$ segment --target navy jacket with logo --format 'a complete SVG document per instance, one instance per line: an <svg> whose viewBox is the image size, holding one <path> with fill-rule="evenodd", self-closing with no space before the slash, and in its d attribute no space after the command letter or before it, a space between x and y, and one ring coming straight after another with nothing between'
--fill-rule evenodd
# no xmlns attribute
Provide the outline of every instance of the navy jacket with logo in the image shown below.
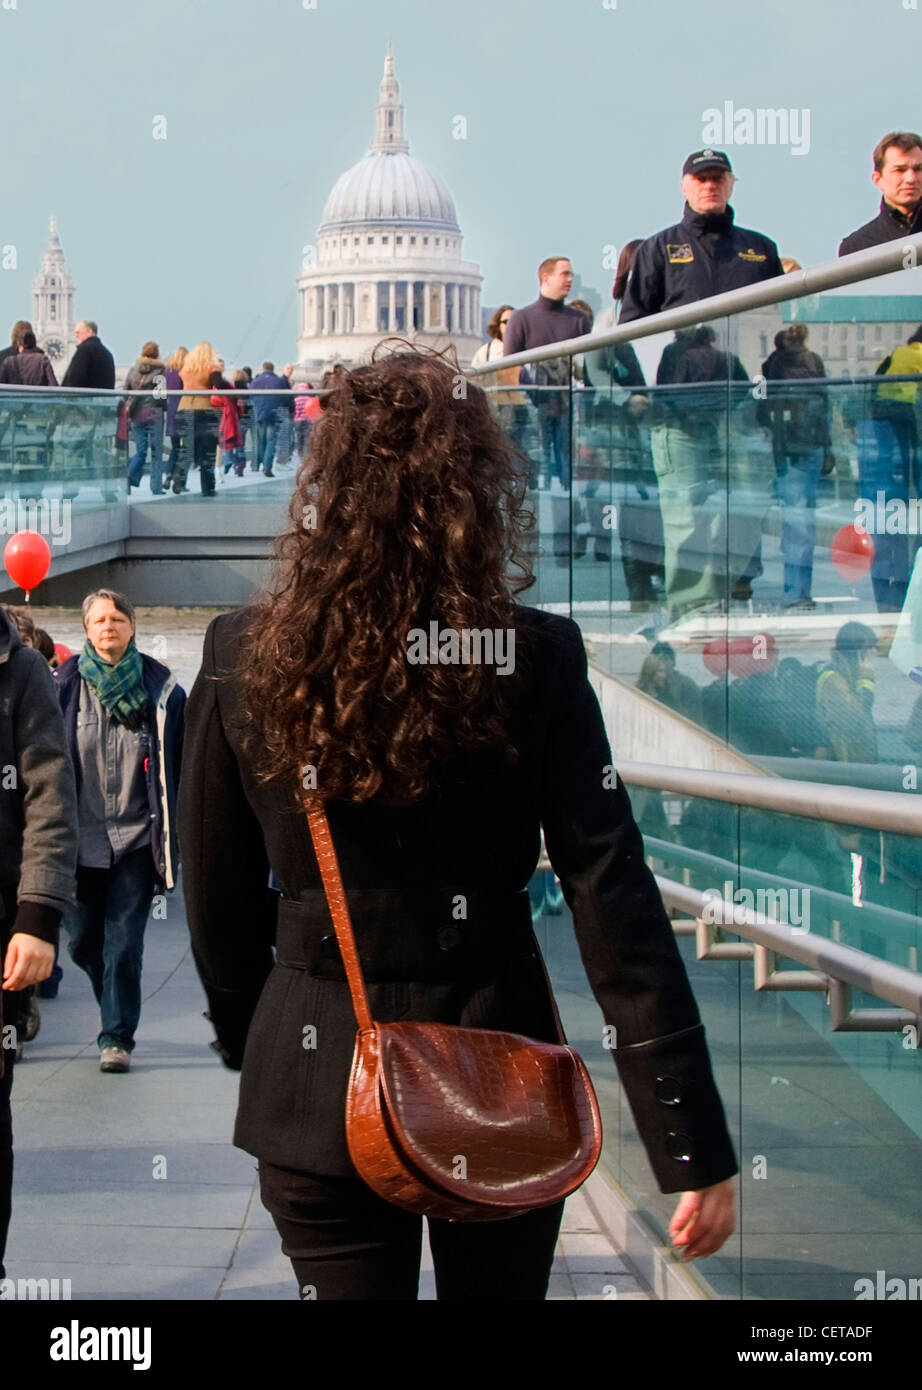
<svg viewBox="0 0 922 1390"><path fill-rule="evenodd" d="M720 214L695 214L686 202L683 221L650 237L638 247L618 322L624 323L778 276L783 273L775 242L760 233L736 226L732 206Z"/></svg>

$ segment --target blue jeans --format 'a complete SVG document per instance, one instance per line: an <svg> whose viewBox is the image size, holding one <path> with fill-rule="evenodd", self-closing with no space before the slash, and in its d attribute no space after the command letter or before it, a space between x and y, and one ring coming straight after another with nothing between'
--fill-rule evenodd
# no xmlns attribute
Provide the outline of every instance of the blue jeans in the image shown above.
<svg viewBox="0 0 922 1390"><path fill-rule="evenodd" d="M131 1053L141 1010L141 973L144 933L158 880L149 844L127 854L108 869L77 867L77 902L64 916L71 958L88 975L101 1015L101 1030L97 1038L99 1049L115 1045Z"/></svg>
<svg viewBox="0 0 922 1390"><path fill-rule="evenodd" d="M776 463L778 468L777 494L783 506L781 540L781 548L784 561L784 591L790 603L811 598L813 567L816 532L815 511L818 488L825 449L818 447L802 454L777 457Z"/></svg>
<svg viewBox="0 0 922 1390"><path fill-rule="evenodd" d="M135 456L131 463L128 474L129 482L132 486L139 486L146 466L148 450L150 451L150 477L151 493L156 494L162 493L164 420L162 411L158 411L157 416L151 420L131 423L132 440L135 448Z"/></svg>
<svg viewBox="0 0 922 1390"><path fill-rule="evenodd" d="M558 415L544 412L539 408L539 414L546 479L549 486L553 477L558 477L564 490L569 489L570 479L569 448L569 414Z"/></svg>
<svg viewBox="0 0 922 1390"><path fill-rule="evenodd" d="M262 467L265 473L272 473L279 428L277 416L261 421L257 420L255 428L255 443L252 467L256 472Z"/></svg>
<svg viewBox="0 0 922 1390"><path fill-rule="evenodd" d="M858 453L860 496L876 505L878 491L883 493L886 501L898 499L908 506L910 474L914 466L914 427L904 420L871 417L859 421L856 434ZM875 528L872 536L874 548L871 570L872 587L878 611L900 611L905 600L910 571L909 539L907 534L885 534Z"/></svg>

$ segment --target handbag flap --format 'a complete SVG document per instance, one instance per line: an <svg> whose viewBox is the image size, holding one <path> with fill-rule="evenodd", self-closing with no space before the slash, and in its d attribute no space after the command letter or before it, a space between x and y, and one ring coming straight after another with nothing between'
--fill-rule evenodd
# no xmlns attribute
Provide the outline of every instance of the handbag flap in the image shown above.
<svg viewBox="0 0 922 1390"><path fill-rule="evenodd" d="M549 1191L571 1190L581 1183L596 1164L601 1149L601 1127L596 1099L583 1062L569 1047L535 1041L517 1034L428 1023L377 1024L379 1102L395 1143L424 1178L455 1198L520 1208L538 1202Z"/></svg>

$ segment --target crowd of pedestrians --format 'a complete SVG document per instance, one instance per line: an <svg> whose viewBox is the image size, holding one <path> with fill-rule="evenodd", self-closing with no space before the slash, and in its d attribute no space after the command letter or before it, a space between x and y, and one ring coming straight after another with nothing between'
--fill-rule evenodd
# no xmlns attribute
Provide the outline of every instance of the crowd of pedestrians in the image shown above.
<svg viewBox="0 0 922 1390"><path fill-rule="evenodd" d="M815 608L812 590L819 480L836 467L831 435L833 404L822 359L808 342L807 325L795 321L777 335L774 350L753 372L709 324L679 331L663 351L652 392L630 345L542 362L491 376L500 410L507 409L508 385L558 389L529 391L540 436L540 461L529 459L531 486L570 486L570 381L597 389L598 402L573 405L610 431L611 478L618 484L622 562L631 606L665 603L671 619L753 598L752 582L761 575L764 519L773 499L781 503L784 605L794 610ZM688 155L680 174L685 206L680 221L648 237L628 242L621 253L613 290L614 305L594 325L603 330L799 270L798 261L780 255L772 238L737 224L730 200L736 177L726 153L707 148ZM905 378L922 374L922 327L903 345L876 363L876 374L897 379L871 390L867 410L852 411L860 496L908 503L911 486L919 493L918 384ZM488 326L490 337L475 362L493 363L501 357L584 335L593 325L582 301L565 302L574 278L570 260L559 256L541 262L538 300L521 310L504 305ZM922 231L922 136L896 130L884 136L873 151L872 181L882 194L878 216L840 242L840 256ZM876 537L870 575L878 610L895 613L904 605L913 552L908 533L888 531ZM525 451L527 411L515 421L514 441ZM765 381L764 398L753 400L752 377ZM724 501L728 490L734 501L731 516Z"/></svg>

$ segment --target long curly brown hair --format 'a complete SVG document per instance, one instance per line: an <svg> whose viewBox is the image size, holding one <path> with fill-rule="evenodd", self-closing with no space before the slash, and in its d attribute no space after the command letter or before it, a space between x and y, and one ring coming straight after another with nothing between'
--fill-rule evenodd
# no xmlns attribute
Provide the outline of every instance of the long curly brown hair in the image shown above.
<svg viewBox="0 0 922 1390"><path fill-rule="evenodd" d="M514 673L502 674L495 664L412 664L408 659L410 631L418 628L514 630L514 596L534 583L525 542L535 518L525 504L525 462L490 413L487 398L445 355L411 349L403 342L352 371L335 368L290 507L291 526L276 542L277 572L245 630L239 671L250 730L258 733L257 777L267 782L308 766L316 769L316 790L325 799L404 805L427 795L435 765L450 762L460 749L494 749L515 760L508 733L509 704L526 656L516 648Z"/></svg>

